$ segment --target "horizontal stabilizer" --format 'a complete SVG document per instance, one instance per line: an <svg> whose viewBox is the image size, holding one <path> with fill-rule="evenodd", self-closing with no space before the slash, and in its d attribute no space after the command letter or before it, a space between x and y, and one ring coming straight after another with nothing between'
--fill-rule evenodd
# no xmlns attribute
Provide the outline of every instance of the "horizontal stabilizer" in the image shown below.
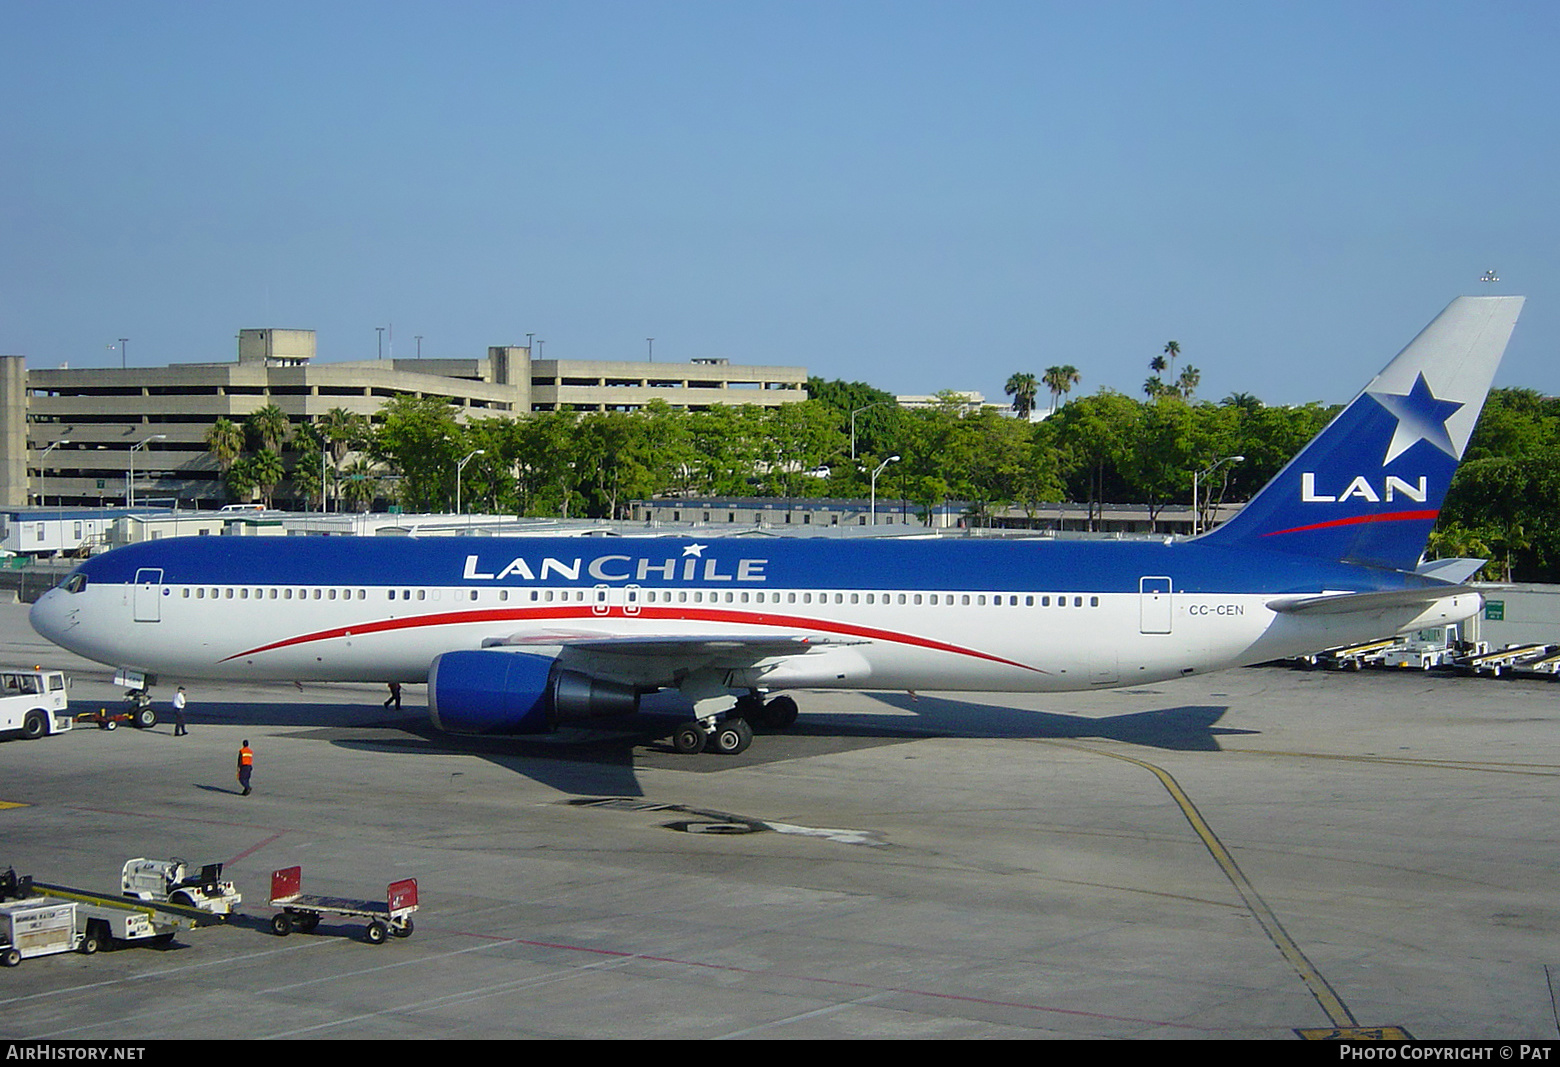
<svg viewBox="0 0 1560 1067"><path fill-rule="evenodd" d="M1456 584L1465 582L1481 569L1489 560L1454 558L1429 561L1420 565L1414 572L1418 575Z"/></svg>
<svg viewBox="0 0 1560 1067"><path fill-rule="evenodd" d="M1427 607L1447 598L1467 594L1478 595L1478 591L1466 585L1447 585L1442 587L1363 593L1340 593L1281 598L1267 602L1267 608L1280 613L1297 615L1342 614L1385 611L1398 608Z"/></svg>

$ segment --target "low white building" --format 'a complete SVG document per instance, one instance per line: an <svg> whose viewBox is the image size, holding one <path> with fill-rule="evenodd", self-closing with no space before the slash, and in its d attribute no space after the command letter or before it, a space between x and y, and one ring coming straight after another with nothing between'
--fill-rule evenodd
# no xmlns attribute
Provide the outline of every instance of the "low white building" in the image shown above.
<svg viewBox="0 0 1560 1067"><path fill-rule="evenodd" d="M84 553L109 545L113 524L128 516L146 516L168 514L167 509L59 508L28 507L0 510L0 550L9 555L39 556Z"/></svg>

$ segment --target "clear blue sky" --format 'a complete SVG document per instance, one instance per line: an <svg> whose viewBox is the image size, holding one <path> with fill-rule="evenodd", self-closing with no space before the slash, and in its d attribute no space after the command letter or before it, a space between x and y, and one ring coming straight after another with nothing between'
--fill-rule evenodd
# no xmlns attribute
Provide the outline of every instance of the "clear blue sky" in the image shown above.
<svg viewBox="0 0 1560 1067"><path fill-rule="evenodd" d="M118 366L117 337L128 337L131 365L232 359L240 327L315 328L321 361L374 357L379 327L393 327L393 355L468 356L536 334L547 358L642 358L653 336L655 358L790 364L902 393L974 388L999 401L1009 374L1074 363L1087 393L1106 385L1138 396L1151 359L1172 338L1202 374L1201 397L1249 391L1272 403L1346 400L1456 294L1525 293L1530 301L1497 383L1560 391L1560 91L1560 5L1552 2L952 2L813 0L202 3L0 0L0 347L36 366Z"/></svg>

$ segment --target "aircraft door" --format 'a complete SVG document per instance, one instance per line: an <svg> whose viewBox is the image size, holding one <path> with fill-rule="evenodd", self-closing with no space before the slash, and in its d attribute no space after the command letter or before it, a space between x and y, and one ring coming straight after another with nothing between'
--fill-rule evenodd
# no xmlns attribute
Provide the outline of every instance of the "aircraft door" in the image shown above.
<svg viewBox="0 0 1560 1067"><path fill-rule="evenodd" d="M160 622L163 570L159 568L140 568L136 573L133 595L133 619L138 622Z"/></svg>
<svg viewBox="0 0 1560 1067"><path fill-rule="evenodd" d="M1141 577L1140 582L1140 632L1147 634L1169 634L1172 630L1172 583L1169 577Z"/></svg>

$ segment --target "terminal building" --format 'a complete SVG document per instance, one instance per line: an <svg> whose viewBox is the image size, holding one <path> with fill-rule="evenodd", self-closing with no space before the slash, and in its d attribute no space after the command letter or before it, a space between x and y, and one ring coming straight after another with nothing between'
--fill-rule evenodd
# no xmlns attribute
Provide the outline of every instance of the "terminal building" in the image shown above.
<svg viewBox="0 0 1560 1067"><path fill-rule="evenodd" d="M220 417L239 423L260 408L276 404L294 425L315 420L337 407L372 419L387 400L400 395L443 399L473 418L545 411L635 410L656 399L678 409L700 410L723 404L777 406L807 399L805 367L746 366L715 358L684 363L578 360L533 360L527 346L493 346L482 359L395 359L317 364L315 332L301 329L247 329L239 332L237 361L129 368L29 369L23 356L0 356L0 507L55 506L157 505L204 508L219 507L225 500L221 469L206 449L205 434Z"/></svg>

